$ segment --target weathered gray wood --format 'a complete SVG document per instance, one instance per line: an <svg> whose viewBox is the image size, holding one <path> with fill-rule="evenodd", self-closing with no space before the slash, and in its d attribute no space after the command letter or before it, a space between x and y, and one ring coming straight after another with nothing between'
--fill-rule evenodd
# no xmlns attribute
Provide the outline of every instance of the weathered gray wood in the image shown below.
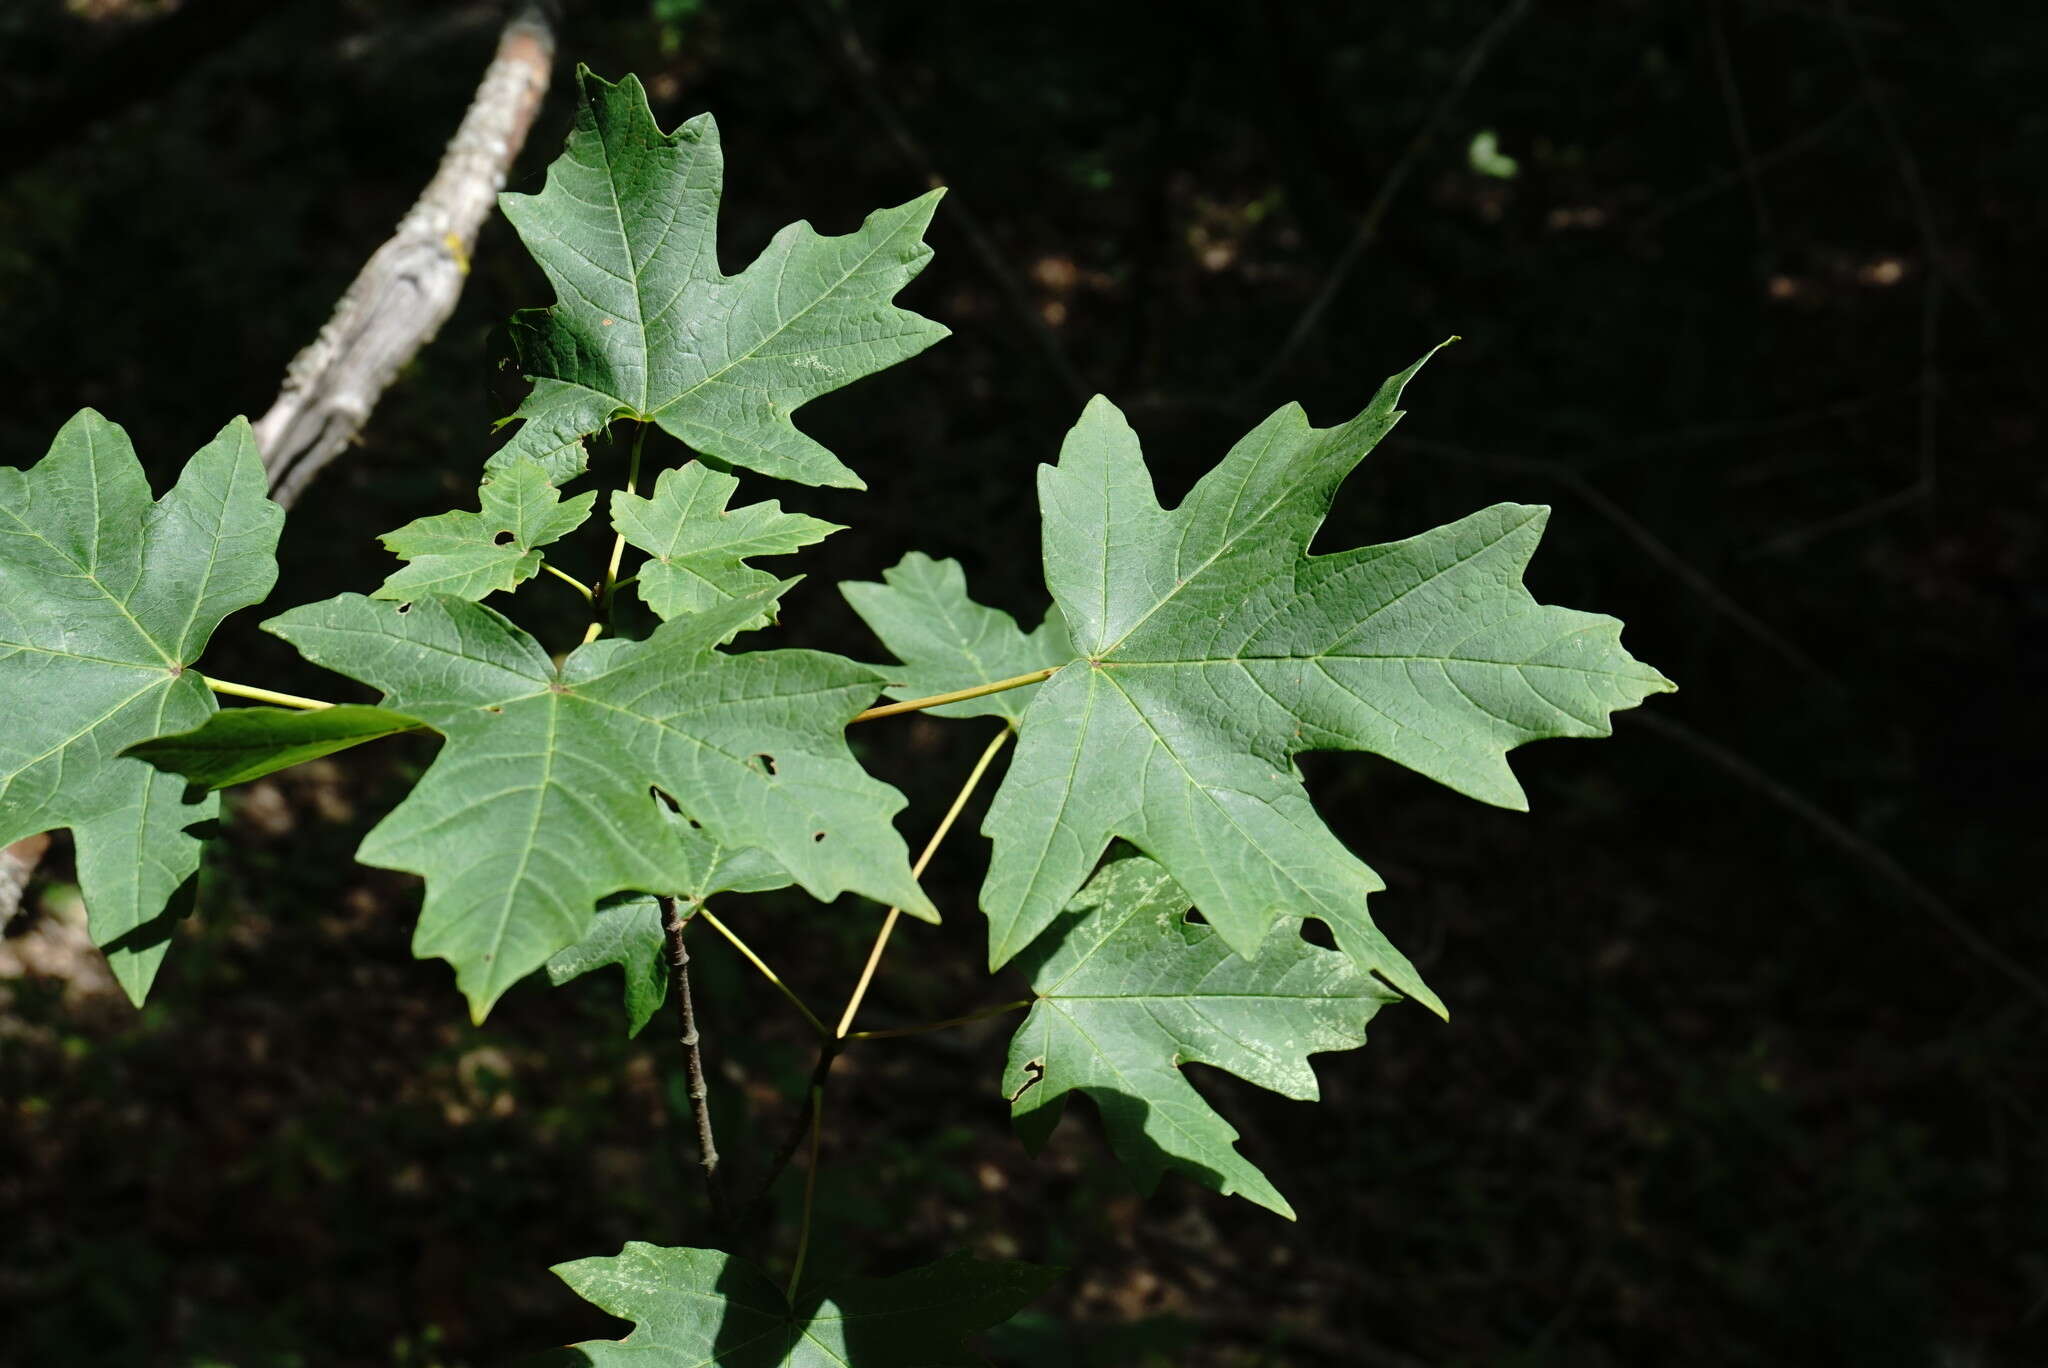
<svg viewBox="0 0 2048 1368"><path fill-rule="evenodd" d="M276 402L254 427L274 498L288 507L313 477L351 443L400 369L431 339L455 308L478 233L527 135L549 83L554 53L554 32L540 4L522 6L506 24L493 59L433 178L388 241L370 257L313 343L293 359ZM39 835L0 850L0 924L13 917L48 840Z"/></svg>
<svg viewBox="0 0 2048 1368"><path fill-rule="evenodd" d="M370 257L315 340L291 362L278 399L254 427L275 500L289 507L315 476L353 441L399 370L432 338L457 305L478 231L491 209L548 87L554 52L553 30L539 6L527 6L507 23L492 61L433 178L389 239Z"/></svg>
<svg viewBox="0 0 2048 1368"><path fill-rule="evenodd" d="M0 927L11 921L19 908L31 877L49 843L47 833L24 838L0 849Z"/></svg>

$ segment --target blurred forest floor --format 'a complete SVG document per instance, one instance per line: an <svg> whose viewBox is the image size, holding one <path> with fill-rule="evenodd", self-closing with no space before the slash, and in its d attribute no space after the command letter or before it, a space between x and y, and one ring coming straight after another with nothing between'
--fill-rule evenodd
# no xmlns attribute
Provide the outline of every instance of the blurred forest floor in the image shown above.
<svg viewBox="0 0 2048 1368"><path fill-rule="evenodd" d="M1623 616L1629 645L1685 690L1619 720L1614 741L1519 752L1533 813L1491 811L1364 756L1304 757L1321 811L1390 884L1374 913L1452 1005L1451 1024L1391 1008L1364 1051L1321 1059L1322 1104L1288 1104L1204 1069L1199 1079L1304 1216L1296 1226L1172 1179L1148 1200L1130 1194L1083 1106L1034 1163L1007 1132L1000 1023L860 1050L842 1062L821 1175L822 1260L886 1273L952 1248L1052 1261L1076 1271L989 1347L1002 1365L2030 1365L2048 1362L2048 1146L2044 1146L2041 692L2048 679L2039 314L2048 234L2048 9L1986 0L1588 0L980 5L623 1L568 6L556 87L512 187L533 190L568 124L572 62L644 76L665 122L714 109L729 155L721 256L733 270L796 217L835 233L943 178L935 262L905 300L957 333L924 357L806 408L801 423L870 479L865 496L777 486L784 504L854 526L808 557L782 636L868 658L879 653L831 589L918 549L963 560L976 593L1035 622L1044 607L1028 481L1095 390L1129 410L1170 501L1279 402L1334 424L1436 341L1463 335L1409 390L1409 418L1347 485L1319 549L1402 537L1501 499L1556 507L1530 582L1540 598ZM442 964L408 957L417 884L347 858L432 752L423 742L358 753L264 781L237 797L202 899L145 1011L132 1011L95 967L61 852L0 949L0 1362L43 1365L482 1365L618 1328L545 1271L628 1240L701 1239L681 1082L663 1029L623 1039L616 977L522 986L473 1029ZM82 404L125 423L160 480L236 411L255 412L429 174L495 39L494 7L380 0L266 6L214 0L206 41L133 72L106 61L170 3L45 0L0 11L0 442L24 466ZM287 528L280 607L371 584L390 568L375 534L468 498L497 419L517 403L502 320L549 293L501 220L486 230L462 308ZM714 944L697 954L723 1147L780 1134L808 1064L801 1024ZM978 838L963 830L928 880L948 924L899 932L868 1023L907 1024L1018 995L979 983ZM758 899L732 908L814 1002L840 999L876 916ZM917 718L860 739L925 831L986 733ZM247 613L215 639L221 674L333 694ZM570 617L542 580L522 608Z"/></svg>

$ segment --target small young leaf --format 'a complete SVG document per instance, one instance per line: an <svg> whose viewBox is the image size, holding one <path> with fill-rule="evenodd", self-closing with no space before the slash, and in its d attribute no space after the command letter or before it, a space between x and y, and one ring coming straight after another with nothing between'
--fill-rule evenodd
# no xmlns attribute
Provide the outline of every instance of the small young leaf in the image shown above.
<svg viewBox="0 0 2048 1368"><path fill-rule="evenodd" d="M543 556L538 549L572 532L588 518L596 496L594 490L563 500L540 465L531 461L514 461L493 470L479 485L480 512L453 511L416 520L380 538L386 549L410 563L388 577L372 598L408 601L429 594L443 594L478 601L493 592L510 590L539 572Z"/></svg>
<svg viewBox="0 0 2048 1368"><path fill-rule="evenodd" d="M708 114L663 134L653 117L640 81L630 75L614 86L579 68L581 102L574 131L539 195L501 195L502 209L556 288L557 304L514 317L514 341L535 388L514 416L524 424L490 464L532 456L560 483L583 468L582 440L621 417L652 422L694 449L723 463L802 483L862 488L864 483L831 453L795 428L790 417L801 404L916 354L948 334L946 328L890 303L931 257L922 239L940 192L871 215L857 232L824 238L803 223L785 227L746 271L728 278L719 268L715 241L724 170L718 130Z"/></svg>
<svg viewBox="0 0 2048 1368"><path fill-rule="evenodd" d="M1059 1276L1058 1270L1014 1262L992 1262L954 1256L891 1278L856 1280L822 1292L800 1291L794 1306L762 1271L737 1257L707 1249L667 1248L629 1241L618 1256L582 1259L553 1269L579 1296L639 1327L622 1341L589 1341L572 1347L593 1368L946 1368L982 1362L963 1349L964 1338L1004 1322L1042 1294Z"/></svg>
<svg viewBox="0 0 2048 1368"><path fill-rule="evenodd" d="M264 599L276 578L274 552L284 513L266 497L264 470L247 422L237 418L190 460L172 491L153 504L145 475L123 430L88 408L64 425L44 459L28 471L0 467L0 690L8 722L0 730L0 846L46 830L71 827L91 934L129 997L140 1004L165 954L173 895L189 887L200 863L200 843L190 829L218 815L218 798L183 803L184 783L122 753L129 744L201 724L216 708L202 677L187 670L226 614Z"/></svg>
<svg viewBox="0 0 2048 1368"><path fill-rule="evenodd" d="M1170 513L1159 505L1135 435L1108 400L1094 399L1039 482L1047 581L1075 639L1076 659L1032 692L1015 757L983 824L995 847L981 902L991 921L991 964L1007 961L1053 921L1114 837L1124 837L1166 867L1234 951L1252 958L1276 921L1320 917L1356 962L1441 1013L1441 1004L1367 915L1366 898L1384 885L1318 819L1291 757L1318 748L1374 751L1483 801L1526 807L1505 751L1544 737L1609 735L1609 714L1674 686L1621 647L1617 620L1536 603L1521 582L1548 510L1503 504L1407 541L1324 555L1306 553L1339 483L1400 416L1394 405L1419 364L1389 380L1364 412L1340 428L1313 430L1298 406L1285 406L1252 432Z"/></svg>
<svg viewBox="0 0 2048 1368"><path fill-rule="evenodd" d="M622 969L630 1036L636 1036L666 998L668 978L660 907L656 897L641 892L615 895L600 902L585 937L550 956L544 968L554 986L615 963ZM673 892L686 903L696 904L719 892L751 893L786 887L792 881L774 860L758 849L727 850L677 814L671 814L671 828L684 846L684 858L696 873Z"/></svg>
<svg viewBox="0 0 2048 1368"><path fill-rule="evenodd" d="M1235 1149L1237 1134L1197 1093L1180 1066L1205 1063L1296 1100L1315 1100L1319 1093L1308 1055L1363 1045L1365 1024L1393 995L1344 956L1277 933L1256 963L1234 955L1214 929L1185 921L1191 900L1154 861L1130 856L1105 866L1071 904L1053 933L1033 947L1030 970L1037 1001L1012 1040L1003 1085L1026 1143L1042 1143L1067 1093L1082 1090L1096 1102L1115 1152L1145 1191L1170 1167L1226 1194L1237 1193L1292 1220L1295 1212L1263 1174Z"/></svg>
<svg viewBox="0 0 2048 1368"><path fill-rule="evenodd" d="M1057 608L1049 611L1041 625L1027 636L1008 614L981 605L969 598L960 564L913 552L884 574L885 583L849 582L840 584L842 595L904 666L892 670L891 698L908 699L967 689L1069 662L1075 652ZM950 717L996 716L1018 723L1031 697L1030 691L1011 690L929 709L934 715Z"/></svg>
<svg viewBox="0 0 2048 1368"><path fill-rule="evenodd" d="M210 792L238 784L360 744L424 727L417 718L368 705L342 705L318 710L265 707L237 707L216 712L199 727L130 745L121 754L139 758L165 772L182 776L192 788Z"/></svg>
<svg viewBox="0 0 2048 1368"><path fill-rule="evenodd" d="M544 966L551 984L558 987L582 975L616 964L622 970L629 1037L636 1037L666 998L668 979L660 906L654 896L642 893L613 894L598 903L588 930L580 940L550 955Z"/></svg>
<svg viewBox="0 0 2048 1368"><path fill-rule="evenodd" d="M739 480L694 461L660 474L651 498L618 491L612 497L613 527L627 542L652 557L639 569L636 587L642 600L663 620L700 611L775 587L777 577L745 564L746 557L788 554L820 541L842 526L802 515L783 513L777 500L726 509ZM766 615L748 626L764 625Z"/></svg>
<svg viewBox="0 0 2048 1368"><path fill-rule="evenodd" d="M398 606L349 594L294 610L263 624L313 660L384 690L386 706L421 718L449 740L416 789L367 836L358 854L363 863L422 874L429 887L414 942L415 953L449 959L478 1020L512 983L588 932L596 901L614 891L686 889L695 873L657 791L723 845L762 848L820 901L851 889L933 921L938 915L913 880L903 840L889 821L906 800L864 772L847 749L843 728L879 689L872 669L811 650L722 653L714 645L760 612L779 585L761 595L665 623L643 642L609 638L579 646L557 667L532 637L484 605L438 596Z"/></svg>

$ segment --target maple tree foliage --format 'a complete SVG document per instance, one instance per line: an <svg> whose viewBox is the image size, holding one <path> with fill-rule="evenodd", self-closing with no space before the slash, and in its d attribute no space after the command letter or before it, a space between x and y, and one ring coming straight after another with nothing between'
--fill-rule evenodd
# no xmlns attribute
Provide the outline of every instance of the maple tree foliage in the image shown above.
<svg viewBox="0 0 2048 1368"><path fill-rule="evenodd" d="M536 458L559 480L583 467L581 441L622 417L652 423L702 454L735 466L809 484L865 487L837 457L793 427L791 412L809 400L916 354L947 335L945 328L889 302L931 257L921 238L939 199L938 190L873 215L854 234L824 238L802 222L781 230L752 264L734 277L720 272L716 223L723 187L723 152L715 121L703 114L667 134L659 130L637 77L612 84L579 70L583 98L575 128L539 195L502 195L502 209L558 291L555 306L515 317L514 338L534 391L514 415L522 424L493 462Z"/></svg>
<svg viewBox="0 0 2048 1368"><path fill-rule="evenodd" d="M217 797L187 803L181 779L121 753L131 744L196 725L216 710L213 696L191 667L224 616L263 600L276 580L275 550L284 514L265 497L264 471L247 423L238 418L189 461L172 491L153 503L145 474L123 430L92 410L83 410L57 434L46 457L28 471L0 467L0 689L11 723L0 731L0 845L52 828L71 827L91 934L127 994L140 1004L165 956L176 906L199 870L201 843L193 830L219 815Z"/></svg>
<svg viewBox="0 0 2048 1368"><path fill-rule="evenodd" d="M290 608L261 624L314 663L380 691L379 703L337 705L201 676L195 663L222 618L270 593L280 524L247 423L232 422L156 501L120 429L86 410L31 470L0 470L0 687L20 723L0 731L0 841L69 826L94 939L138 1003L155 975L224 787L388 736L431 731L441 746L412 791L366 835L357 857L425 880L414 952L447 960L476 1020L536 969L557 985L616 965L633 1033L686 981L678 937L709 901L794 887L823 903L850 892L891 908L872 954L880 957L897 912L937 920L894 820L906 799L863 769L846 728L905 709L1000 724L932 841L936 847L1010 737L1017 743L981 826L993 848L981 895L991 972L1014 961L1032 992L1015 1030L999 1089L1028 1148L1041 1145L1075 1093L1096 1105L1115 1156L1145 1189L1169 1171L1291 1217L1293 1208L1198 1087L1200 1065L1304 1102L1319 1095L1311 1055L1362 1046L1368 1021L1401 996L1445 1008L1367 911L1382 881L1314 812L1294 757L1312 750L1370 751L1488 804L1527 806L1505 754L1534 739L1607 735L1611 714L1674 686L1623 648L1615 619L1536 602L1522 583L1548 510L1505 503L1395 543L1309 554L1340 483L1392 427L1419 362L1389 379L1353 420L1319 430L1292 404L1258 424L1171 510L1159 504L1138 437L1108 398L1093 399L1037 482L1048 610L1033 631L972 599L959 565L913 552L874 581L839 588L895 660L876 666L820 651L755 646L793 583L751 562L794 555L840 528L771 500L733 504L743 471L802 484L862 487L860 476L791 422L799 405L931 346L946 330L893 302L923 265L936 192L882 211L840 238L792 224L736 276L716 260L723 154L709 115L663 132L634 78L614 85L582 72L578 122L541 192L501 200L557 295L514 325L531 392L479 481L476 507L419 518L382 538L404 564L372 591ZM1057 1275L1044 1267L953 1258L889 1278L807 1286L801 1243L785 1291L736 1253L638 1244L556 1269L574 1290L638 1328L564 1351L574 1362L875 1368L974 1363L965 1340L1015 1313ZM555 650L500 609L545 571L575 587L592 609L584 639ZM564 494L587 470L586 440L631 425L624 488ZM864 973L836 1033L798 1002L820 1039L810 1122L869 980ZM613 612L629 586L654 617L635 626ZM579 533L610 534L610 557L592 559ZM789 987L743 943L739 949L793 1002ZM1308 922L1327 925L1337 949L1311 942ZM259 703L220 711L216 692Z"/></svg>

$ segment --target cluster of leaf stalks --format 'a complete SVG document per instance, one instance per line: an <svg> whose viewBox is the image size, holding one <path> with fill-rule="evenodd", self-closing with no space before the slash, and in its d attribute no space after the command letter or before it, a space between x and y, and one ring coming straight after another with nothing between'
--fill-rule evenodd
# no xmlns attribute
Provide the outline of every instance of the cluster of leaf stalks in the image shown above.
<svg viewBox="0 0 2048 1368"><path fill-rule="evenodd" d="M584 1297L640 1325L629 1339L577 1346L584 1361L902 1364L957 1360L961 1338L1006 1319L1050 1282L1050 1269L958 1257L879 1281L808 1283L818 1151L833 1063L850 1044L1024 1011L1000 1085L1025 1144L1042 1146L1073 1091L1095 1101L1111 1147L1141 1187L1172 1170L1290 1217L1293 1209L1182 1073L1203 1062L1295 1099L1317 1096L1311 1054L1359 1046L1378 1007L1401 996L1445 1008L1365 910L1380 881L1315 815L1292 757L1308 749L1371 750L1487 803L1526 806L1505 752L1540 737L1606 735L1610 713L1672 686L1621 648L1617 621L1535 603L1520 581L1547 510L1503 504L1402 542L1312 557L1307 549L1341 481L1391 427L1418 363L1390 379L1351 422L1318 430L1291 404L1250 432L1172 511L1158 504L1137 436L1106 398L1092 401L1038 482L1051 609L1033 632L970 598L960 566L912 553L877 581L840 588L897 662L880 668L809 650L728 650L736 636L770 627L790 585L748 561L794 553L840 529L769 501L732 507L740 470L809 485L863 486L859 476L790 421L801 403L924 350L946 331L892 301L922 267L936 193L876 214L843 238L792 225L734 277L716 262L722 153L708 116L663 133L635 80L612 86L586 74L580 120L542 193L502 201L558 296L513 327L532 388L511 439L487 460L476 509L423 518L383 538L403 564L376 591L294 608L262 624L311 660L378 690L377 704L336 704L203 675L193 666L221 619L268 596L280 526L245 422L232 423L155 504L119 428L86 411L34 469L0 474L0 684L45 705L0 746L0 840L69 825L95 939L136 1001L148 990L199 862L198 826L218 811L218 789L381 737L426 729L445 743L416 788L365 839L358 858L426 880L415 953L449 960L476 1019L536 968L558 983L617 964L634 1033L671 997L712 1218L726 1251L641 1245L556 1270ZM714 1131L688 964L698 922L727 942L805 1017L818 1049L798 1123L737 1182ZM1014 739L987 819L989 970L1018 963L1033 995L923 1027L854 1029L901 917L938 920L919 878ZM836 1018L815 1012L709 901L796 885L823 903L852 891L889 908ZM914 862L891 820L906 803L853 758L845 728L910 712L999 724ZM606 431L631 444L624 484L608 498L609 549L593 574L548 556L598 512L596 492L562 493L586 471L586 443ZM544 574L588 603L581 641L554 652L483 601ZM780 1287L732 1251L762 1227L768 1194L806 1148L801 1224Z"/></svg>

